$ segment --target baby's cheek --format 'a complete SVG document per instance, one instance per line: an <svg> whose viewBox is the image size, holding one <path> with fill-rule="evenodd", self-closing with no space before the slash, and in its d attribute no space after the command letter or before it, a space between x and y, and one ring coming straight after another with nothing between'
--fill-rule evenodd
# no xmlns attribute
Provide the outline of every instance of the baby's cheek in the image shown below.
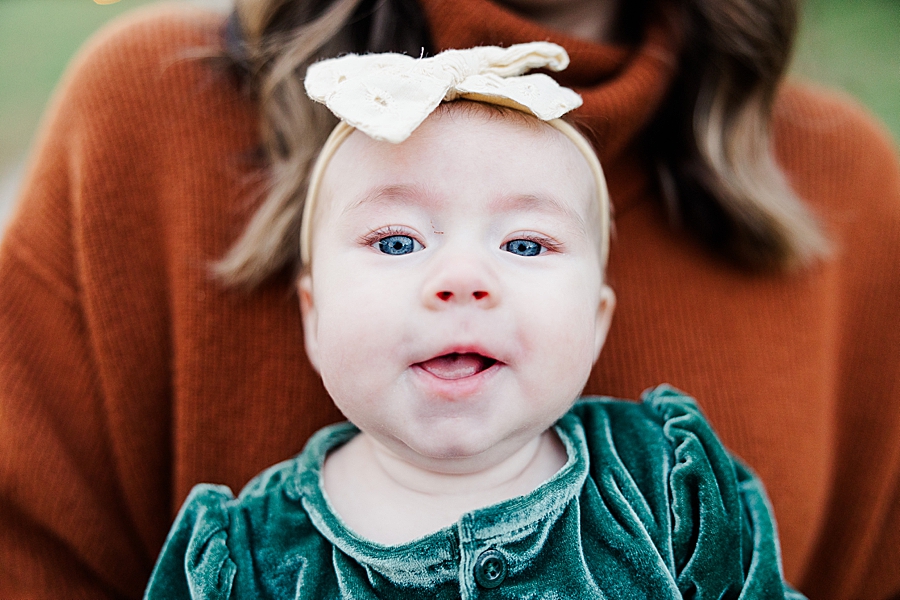
<svg viewBox="0 0 900 600"><path fill-rule="evenodd" d="M545 323L547 334L544 342L548 359L564 376L570 374L574 380L579 380L590 372L594 361L594 347L596 320L594 311L588 310L583 303L560 302L552 318Z"/></svg>
<svg viewBox="0 0 900 600"><path fill-rule="evenodd" d="M377 300L357 296L346 295L332 298L331 304L322 308L320 312L318 335L320 351L320 368L327 388L330 378L340 378L344 381L333 381L333 386L348 387L371 381L390 358L397 355L396 339L401 325L397 320L401 314L398 310L385 311L379 308Z"/></svg>

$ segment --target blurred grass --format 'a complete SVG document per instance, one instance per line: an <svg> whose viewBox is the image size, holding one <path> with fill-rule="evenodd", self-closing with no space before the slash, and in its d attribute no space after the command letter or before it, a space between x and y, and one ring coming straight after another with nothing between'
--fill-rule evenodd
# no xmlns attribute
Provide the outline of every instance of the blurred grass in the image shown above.
<svg viewBox="0 0 900 600"><path fill-rule="evenodd" d="M116 4L101 6L90 0L0 0L0 166L18 159L26 150L52 90L75 51L101 25L117 15L152 0L123 0Z"/></svg>
<svg viewBox="0 0 900 600"><path fill-rule="evenodd" d="M880 117L892 132L895 142L900 141L900 0L806 0L804 8L803 21L792 67L793 75L849 92Z"/></svg>
<svg viewBox="0 0 900 600"><path fill-rule="evenodd" d="M90 34L107 21L125 11L156 0L122 0L115 4L100 6L89 0L0 0L0 173L3 166L20 159L25 152L52 90L72 55ZM793 69L794 75L848 91L877 113L893 133L895 140L900 140L900 0L808 0Z"/></svg>

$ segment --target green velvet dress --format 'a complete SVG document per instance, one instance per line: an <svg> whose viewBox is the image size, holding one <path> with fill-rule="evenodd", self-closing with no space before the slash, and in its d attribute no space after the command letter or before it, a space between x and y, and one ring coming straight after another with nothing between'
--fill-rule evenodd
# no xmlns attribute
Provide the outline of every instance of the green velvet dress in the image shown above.
<svg viewBox="0 0 900 600"><path fill-rule="evenodd" d="M635 599L804 598L784 584L772 512L759 479L726 452L693 400L665 385L645 393L642 404L599 398L582 399L555 426L569 456L564 468L532 493L467 513L455 525L402 545L384 546L359 537L346 528L330 508L319 481L325 455L358 432L347 423L324 428L313 437L299 456L262 472L235 499L227 487L197 485L180 512L163 549L146 592L146 599L210 599L243 598L300 599L449 598Z"/></svg>

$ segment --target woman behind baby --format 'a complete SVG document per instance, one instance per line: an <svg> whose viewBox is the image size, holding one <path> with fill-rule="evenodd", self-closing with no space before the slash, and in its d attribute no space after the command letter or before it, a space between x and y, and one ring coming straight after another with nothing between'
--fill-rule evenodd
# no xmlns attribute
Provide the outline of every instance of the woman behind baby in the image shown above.
<svg viewBox="0 0 900 600"><path fill-rule="evenodd" d="M307 91L341 117L313 171L300 237L304 271L298 281L307 352L333 400L349 421L319 431L298 457L264 471L234 499L229 489L205 484L194 489L174 524L146 592L146 598L327 598L396 597L703 598L802 598L782 581L774 521L760 482L722 447L693 401L665 385L646 393L642 404L599 398L577 400L604 343L616 300L602 277L609 245L609 202L600 164L584 137L557 117L580 104L576 95L543 75L517 76L531 67L565 68L568 59L557 45L539 43L453 52L420 61L396 55L350 56L315 64L307 76Z"/></svg>

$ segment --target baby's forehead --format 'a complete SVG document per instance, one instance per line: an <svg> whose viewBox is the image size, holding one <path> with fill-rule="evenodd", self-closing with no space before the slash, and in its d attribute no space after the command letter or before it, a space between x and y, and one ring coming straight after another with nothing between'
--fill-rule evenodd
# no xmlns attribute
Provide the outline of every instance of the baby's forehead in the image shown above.
<svg viewBox="0 0 900 600"><path fill-rule="evenodd" d="M581 152L569 138L557 129L534 117L511 108L468 101L457 101L440 105L401 145L373 140L359 131L354 131L336 152L325 172L325 189L343 188L361 176L368 175L381 179L402 178L418 167L423 167L419 175L427 179L430 174L436 177L457 167L460 183L476 178L494 183L504 181L503 176L515 173L517 167L528 170L523 176L543 171L545 185L576 186L583 190L592 210L596 206L597 191L594 176ZM527 176L506 183L532 182Z"/></svg>
<svg viewBox="0 0 900 600"><path fill-rule="evenodd" d="M419 128L422 136L446 135L451 132L489 128L491 137L499 142L505 141L506 158L514 162L519 154L526 152L551 157L563 148L575 149L572 142L558 130L534 116L506 106L469 101L455 101L442 104L430 114ZM525 146L520 145L523 139L533 139L537 144Z"/></svg>
<svg viewBox="0 0 900 600"><path fill-rule="evenodd" d="M598 208L591 174L576 151L559 146L569 143L563 136L549 127L525 132L505 127L491 127L488 136L470 139L465 136L447 137L449 133L461 133L458 123L445 122L422 129L422 136L405 148L374 146L362 133L348 143L347 154L334 160L335 170L326 176L322 197L326 213L337 216L359 211L374 213L396 208L421 209L433 214L458 212L461 218L490 214L496 216L536 213L568 217L588 233L596 219ZM560 155L567 151L570 155L566 161Z"/></svg>

